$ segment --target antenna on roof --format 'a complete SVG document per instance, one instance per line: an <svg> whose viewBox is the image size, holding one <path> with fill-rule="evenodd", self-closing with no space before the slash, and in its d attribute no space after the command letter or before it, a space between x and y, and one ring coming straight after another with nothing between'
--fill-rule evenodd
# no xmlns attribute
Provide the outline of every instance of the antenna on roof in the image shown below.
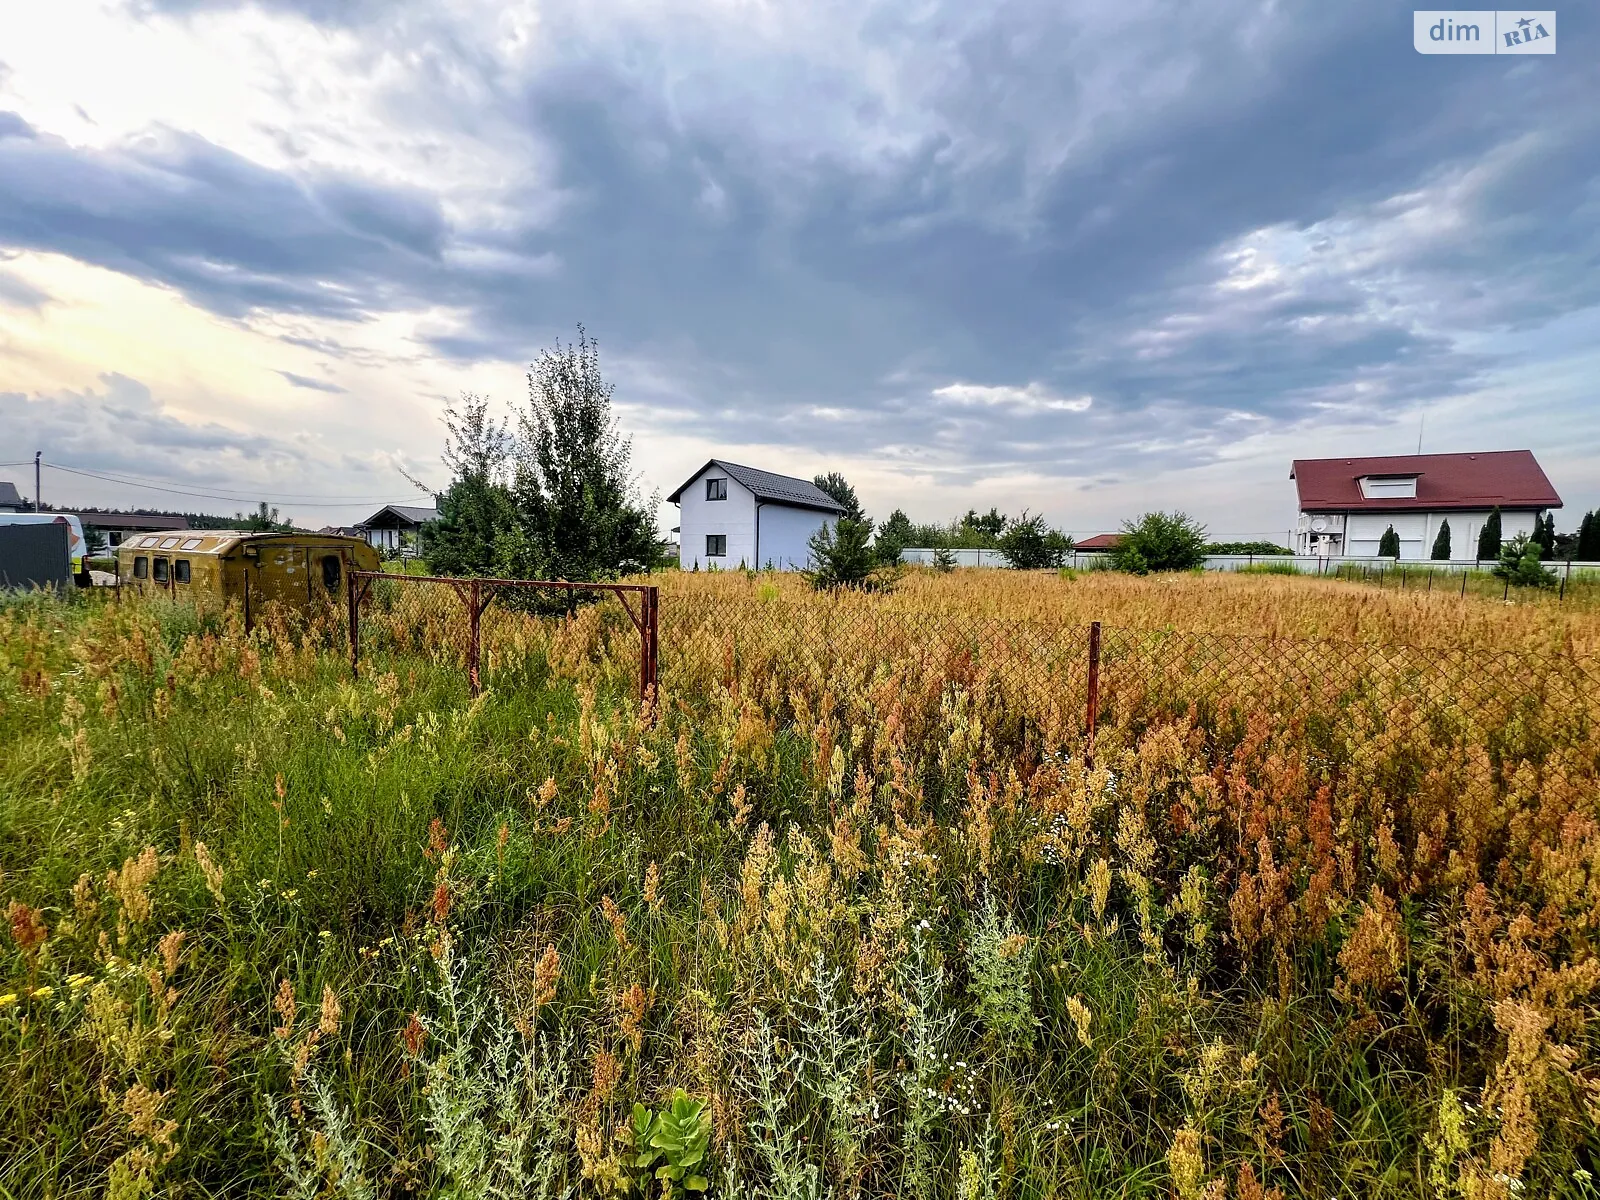
<svg viewBox="0 0 1600 1200"><path fill-rule="evenodd" d="M1423 432L1425 424L1425 410L1419 418L1419 431L1417 447L1417 454L1421 456L1423 441Z"/></svg>

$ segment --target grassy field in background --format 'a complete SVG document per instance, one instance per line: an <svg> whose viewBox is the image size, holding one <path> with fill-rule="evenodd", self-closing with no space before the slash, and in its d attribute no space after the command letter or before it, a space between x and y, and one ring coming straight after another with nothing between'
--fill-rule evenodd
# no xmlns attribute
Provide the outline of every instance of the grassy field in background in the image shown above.
<svg viewBox="0 0 1600 1200"><path fill-rule="evenodd" d="M0 605L0 975L0 1197L663 1196L666 1158L639 1145L633 1105L660 1109L678 1087L706 1104L709 1144L691 1168L717 1196L1155 1197L1598 1197L1600 902L1600 694L1512 702L1487 725L1422 692L1404 701L1406 725L1369 693L1294 698L1256 682L1205 708L1161 709L1142 691L1109 707L1091 768L1075 719L1045 719L1053 684L987 643L978 651L890 637L832 657L789 636L803 616L829 626L900 615L1369 642L1481 652L1491 674L1600 653L1600 618L1584 608L1266 576L1151 577L914 571L887 597L817 598L796 578L734 572L663 575L662 695L640 712L631 627L607 604L562 620L501 617L486 626L488 691L474 699L445 644L450 612L374 611L367 670L351 681L337 611L309 621L272 613L247 637L237 612L202 617L158 600L27 597Z"/></svg>

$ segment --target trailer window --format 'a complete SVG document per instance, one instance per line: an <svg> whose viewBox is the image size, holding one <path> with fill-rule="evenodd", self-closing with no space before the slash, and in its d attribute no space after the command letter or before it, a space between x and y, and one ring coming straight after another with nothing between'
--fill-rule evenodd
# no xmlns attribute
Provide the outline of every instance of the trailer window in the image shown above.
<svg viewBox="0 0 1600 1200"><path fill-rule="evenodd" d="M202 542L202 538L191 538L184 541L180 548L184 550L193 550L199 547Z"/></svg>
<svg viewBox="0 0 1600 1200"><path fill-rule="evenodd" d="M173 564L174 579L176 583L188 584L191 579L191 562L186 559L176 559Z"/></svg>
<svg viewBox="0 0 1600 1200"><path fill-rule="evenodd" d="M341 577L341 565L340 558L336 555L327 555L322 558L322 577L325 588L331 592L339 589Z"/></svg>
<svg viewBox="0 0 1600 1200"><path fill-rule="evenodd" d="M158 583L165 583L169 581L169 560L164 557L155 557L153 568L153 580Z"/></svg>
<svg viewBox="0 0 1600 1200"><path fill-rule="evenodd" d="M167 549L177 547L181 539L177 537L164 538L160 543L160 548Z"/></svg>
<svg viewBox="0 0 1600 1200"><path fill-rule="evenodd" d="M139 579L143 579L148 577L148 558L145 556L138 556L134 558L133 567L133 577Z"/></svg>

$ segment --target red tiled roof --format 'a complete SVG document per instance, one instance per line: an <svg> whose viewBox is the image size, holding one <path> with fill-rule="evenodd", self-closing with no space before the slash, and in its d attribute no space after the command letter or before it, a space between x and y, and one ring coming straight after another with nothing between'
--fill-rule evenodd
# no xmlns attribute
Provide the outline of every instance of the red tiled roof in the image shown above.
<svg viewBox="0 0 1600 1200"><path fill-rule="evenodd" d="M1301 511L1353 510L1426 510L1507 508L1520 509L1546 509L1562 507L1562 501L1529 450L1491 452L1294 460L1290 477L1296 481ZM1417 476L1416 498L1364 498L1359 482L1362 476Z"/></svg>
<svg viewBox="0 0 1600 1200"><path fill-rule="evenodd" d="M1075 542L1075 549L1082 551L1104 551L1112 549L1120 542L1121 535L1116 533L1102 533Z"/></svg>

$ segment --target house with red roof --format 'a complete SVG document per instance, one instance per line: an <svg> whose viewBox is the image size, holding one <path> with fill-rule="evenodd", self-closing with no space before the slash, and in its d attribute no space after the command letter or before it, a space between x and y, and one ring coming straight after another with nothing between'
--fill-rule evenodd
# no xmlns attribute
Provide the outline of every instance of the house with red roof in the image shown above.
<svg viewBox="0 0 1600 1200"><path fill-rule="evenodd" d="M1399 535L1402 559L1428 559L1441 523L1449 521L1452 561L1474 560L1480 530L1493 509L1500 509L1503 539L1534 531L1534 522L1549 510L1561 507L1563 503L1530 450L1294 460L1290 477L1297 485L1299 510L1296 553L1330 557L1377 556L1380 539L1391 524Z"/></svg>

